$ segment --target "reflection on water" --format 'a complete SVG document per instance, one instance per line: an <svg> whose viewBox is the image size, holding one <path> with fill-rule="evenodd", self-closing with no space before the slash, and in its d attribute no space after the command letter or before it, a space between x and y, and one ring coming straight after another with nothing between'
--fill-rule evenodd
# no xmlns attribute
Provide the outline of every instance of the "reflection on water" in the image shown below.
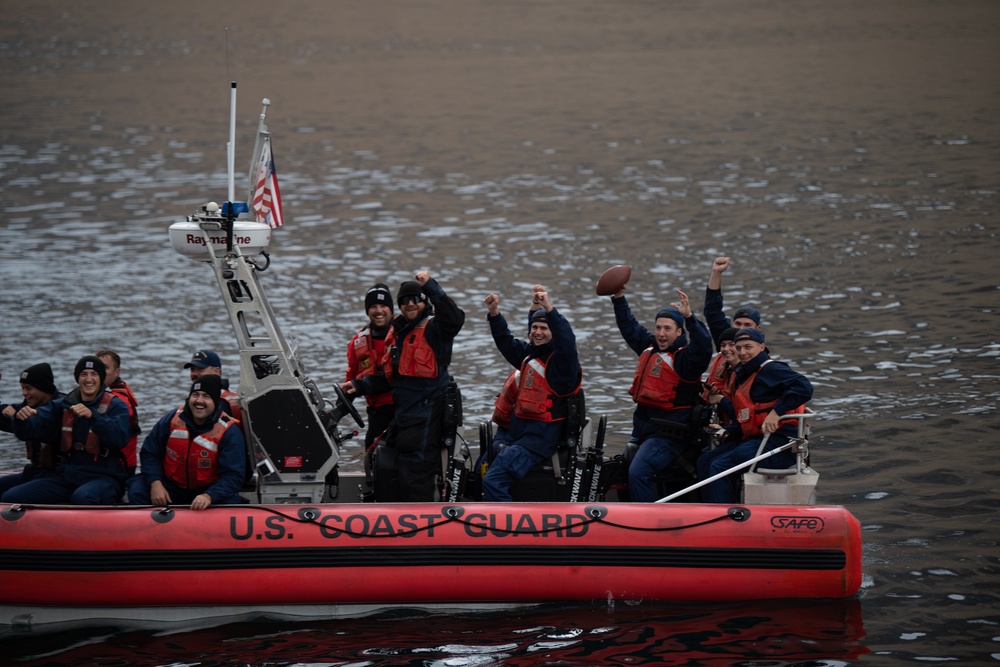
<svg viewBox="0 0 1000 667"><path fill-rule="evenodd" d="M453 371L463 388L466 433L474 435L505 375L485 324L484 295L496 290L507 312L523 310L531 284L542 282L574 326L580 344L589 411L609 417L609 450L624 443L630 424L631 357L616 331L609 302L593 294L595 278L612 263L633 265L629 296L636 312L650 317L682 288L698 306L715 255L734 257L723 283L728 310L750 302L762 312L770 350L806 374L815 385L812 459L821 473L820 501L848 505L865 526L865 660L984 661L996 652L996 478L993 461L1000 394L1000 301L996 276L999 110L995 88L1000 8L988 0L967 0L960 9L923 0L906 4L849 2L823 6L626 3L308 3L275 19L273 3L248 0L237 9L180 0L166 9L111 0L87 11L48 0L17 4L0 30L0 84L14 93L0 99L4 128L0 151L0 308L4 314L0 400L17 399L16 373L39 360L52 363L59 388L68 389L75 360L99 347L117 347L139 399L144 430L182 398L188 376L181 367L195 349L212 346L222 354L225 375L237 376L233 337L209 269L170 251L165 229L207 201L224 199L229 79L240 81L236 165L243 171L263 96L273 99L269 115L288 223L275 236L263 286L310 376L324 389L343 377L345 343L363 322L361 294L373 281L396 283L428 268L470 316L456 343ZM20 465L20 449L5 435L0 468ZM528 646L503 634L485 644ZM246 39L263 25L272 26L267 39ZM422 646L452 645L432 635ZM221 27L230 26L227 61Z"/></svg>
<svg viewBox="0 0 1000 667"><path fill-rule="evenodd" d="M5 641L13 652L9 657L34 656L22 665L135 665L194 664L203 667L260 663L265 654L267 665L398 665L429 666L526 665L727 665L765 660L769 664L804 664L808 661L850 661L870 652L861 644L864 636L859 600L798 603L740 604L721 607L639 605L540 607L493 613L442 616L403 610L348 621L280 622L258 619L194 630L60 629L56 635L9 632ZM95 644L93 636L100 635L104 642Z"/></svg>

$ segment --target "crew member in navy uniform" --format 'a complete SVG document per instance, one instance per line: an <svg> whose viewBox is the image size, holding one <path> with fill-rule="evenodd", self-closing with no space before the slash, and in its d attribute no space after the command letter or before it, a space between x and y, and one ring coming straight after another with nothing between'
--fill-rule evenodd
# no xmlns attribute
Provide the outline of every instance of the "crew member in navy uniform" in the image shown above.
<svg viewBox="0 0 1000 667"><path fill-rule="evenodd" d="M127 404L105 388L106 370L103 360L90 355L80 358L73 372L78 385L63 398L53 401L53 409L48 414L37 411L27 419L14 421L14 435L21 439L50 442L56 439L59 443L57 464L61 464L61 474L39 478L10 489L2 496L5 502L29 504L49 504L104 505L117 503L123 497L126 474L126 462L123 452L129 438L129 413Z"/></svg>
<svg viewBox="0 0 1000 667"><path fill-rule="evenodd" d="M495 294L487 295L485 302L489 310L488 319L495 344L508 363L520 370L513 412L510 416L509 443L490 464L482 483L485 500L499 502L512 500L510 488L514 481L524 478L535 465L554 454L561 439L568 414L569 404L582 388L582 374L574 334L569 323L552 304L548 292L540 285L534 285L532 293L533 306L540 308L532 313L528 341L515 339L499 309L499 297Z"/></svg>
<svg viewBox="0 0 1000 667"><path fill-rule="evenodd" d="M0 431L13 433L13 424L15 419L26 420L35 413L49 413L53 408L52 400L61 397L55 386L52 370L48 363L40 363L31 366L23 371L20 376L20 383L23 399L20 403L8 405L0 405ZM36 478L57 475L58 471L55 462L60 440L56 437L47 442L26 440L26 457L30 460L21 472L0 477L0 499L7 490Z"/></svg>
<svg viewBox="0 0 1000 667"><path fill-rule="evenodd" d="M366 291L364 301L368 324L357 332L348 343L347 354L348 363L345 380L347 382L376 374L386 350L386 342L393 316L393 297L387 285L380 283L376 283ZM367 429L364 442L365 449L364 462L367 483L371 492L372 468L371 448L376 439L383 434L390 425L394 417L394 406L391 390L376 394L367 395ZM331 485L329 478L327 484Z"/></svg>
<svg viewBox="0 0 1000 667"><path fill-rule="evenodd" d="M204 375L216 375L222 377L221 362L219 355L210 348L196 351L190 361L184 364L183 369L190 369L190 380L193 382ZM221 407L236 419L242 421L241 408L238 393L229 389L229 379L222 378L222 392L221 397L226 402Z"/></svg>
<svg viewBox="0 0 1000 667"><path fill-rule="evenodd" d="M638 445L639 449L629 466L629 499L636 502L651 502L656 499L655 476L692 448L700 447L691 423L693 408L701 403L701 378L712 358L712 339L707 327L694 317L686 294L677 289L680 301L660 310L655 317L655 333L650 333L633 317L623 288L612 297L617 326L624 340L638 356L633 382L629 391L637 405L633 415L633 427L630 442Z"/></svg>
<svg viewBox="0 0 1000 667"><path fill-rule="evenodd" d="M490 419L497 427L492 440L493 450L484 461L491 461L497 449L510 443L510 437L509 432L511 417L514 411L518 386L520 381L520 369L519 364L513 364L514 368L505 380L494 402L494 411ZM491 316L499 313L499 296L491 293L484 300L488 308L487 321L492 324ZM527 316L527 331L530 339L533 315L543 309L533 302ZM493 307L497 310L494 314Z"/></svg>
<svg viewBox="0 0 1000 667"><path fill-rule="evenodd" d="M140 453L141 472L129 483L129 502L134 505L189 505L194 510L203 510L214 504L238 504L241 500L239 494L245 475L245 440L238 421L224 411L221 396L222 378L211 373L195 380L184 405L165 414L145 438Z"/></svg>
<svg viewBox="0 0 1000 667"><path fill-rule="evenodd" d="M397 302L402 314L394 319L378 373L343 383L345 393L365 396L382 393L391 389L395 410L395 424L391 427L387 441L395 450L398 481L398 501L431 502L437 500L436 477L441 468L441 460L446 392L451 379L448 369L452 356L453 342L465 322L465 314L426 271L419 271L412 280L403 282L397 293Z"/></svg>
<svg viewBox="0 0 1000 667"><path fill-rule="evenodd" d="M813 387L807 379L784 363L772 360L766 351L764 333L757 329L745 328L735 334L735 347L739 364L736 369L732 405L726 407L735 415L736 421L725 427L726 435L722 443L699 458L697 465L700 479L707 479L755 457L764 437L768 437L767 450L780 446L797 436L798 426L795 420L779 421L783 415L804 413L805 404L812 398ZM703 501L713 503L739 503L738 477L744 470L723 477L705 486L702 491ZM762 464L768 468L789 467L795 463L796 454L787 450L764 460ZM721 405L728 403L729 399L723 397Z"/></svg>

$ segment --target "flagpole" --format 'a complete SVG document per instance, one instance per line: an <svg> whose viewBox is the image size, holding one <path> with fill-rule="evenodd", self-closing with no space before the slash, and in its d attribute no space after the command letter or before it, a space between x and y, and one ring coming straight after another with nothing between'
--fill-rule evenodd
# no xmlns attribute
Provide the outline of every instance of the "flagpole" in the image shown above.
<svg viewBox="0 0 1000 667"><path fill-rule="evenodd" d="M230 125L229 139L228 162L228 201L232 204L235 198L235 178L234 174L235 164L235 143L236 121L236 101L237 85L236 81L231 81L231 102Z"/></svg>
<svg viewBox="0 0 1000 667"><path fill-rule="evenodd" d="M247 202L252 208L252 203L257 184L259 168L260 168L260 157L262 146L262 137L268 133L268 131L265 121L267 110L270 103L269 98L262 98L262 108L259 119L259 124L252 155L248 177L248 195Z"/></svg>

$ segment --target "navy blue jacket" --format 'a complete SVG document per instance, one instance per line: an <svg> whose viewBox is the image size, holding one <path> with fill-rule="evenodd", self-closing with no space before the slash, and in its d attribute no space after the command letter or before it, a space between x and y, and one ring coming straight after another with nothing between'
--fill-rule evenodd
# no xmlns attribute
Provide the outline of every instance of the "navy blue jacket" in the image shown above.
<svg viewBox="0 0 1000 667"><path fill-rule="evenodd" d="M703 310L703 314L709 329L717 352L721 351L720 336L729 328L733 327L732 320L725 315L723 308L723 298L721 289L710 289L706 288L706 295Z"/></svg>
<svg viewBox="0 0 1000 667"><path fill-rule="evenodd" d="M130 421L128 405L121 399L114 395L107 410L103 412L98 408L104 392L90 401L82 401L78 386L63 397L51 400L52 410L46 414L40 412L26 421L14 420L14 435L22 440L33 440L45 442L61 442L62 421L63 413L73 405L81 403L91 409L93 415L89 418L75 417L72 424L74 442L84 442L90 431L99 438L102 454L96 457L83 451L62 452L64 475L71 478L88 476L93 474L124 478L126 472L124 457L121 453L130 438Z"/></svg>
<svg viewBox="0 0 1000 667"><path fill-rule="evenodd" d="M546 378L551 388L559 394L569 394L579 385L582 373L574 334L569 322L554 308L545 315L553 339L546 345L536 346L529 341L516 338L510 331L507 323L502 314L487 317L495 344L502 355L513 367L520 368L526 358L548 358Z"/></svg>
<svg viewBox="0 0 1000 667"><path fill-rule="evenodd" d="M714 342L716 351L720 351L719 338L724 331L732 326L731 320L725 315L723 308L723 298L721 289L712 289L706 288L706 293L703 311L704 316Z"/></svg>
<svg viewBox="0 0 1000 667"><path fill-rule="evenodd" d="M773 409L781 416L810 400L813 394L813 387L806 377L791 369L786 363L772 360L761 368L771 357L763 351L745 364L740 364L735 368L737 388L755 372L760 369L750 389L750 398L756 403L767 403L773 400L777 401ZM797 422L790 420L782 423L779 432L794 437L797 433ZM733 423L726 427L728 439L742 439L741 431L739 423ZM719 408L731 411L734 409L730 399L723 397Z"/></svg>
<svg viewBox="0 0 1000 667"><path fill-rule="evenodd" d="M51 418L51 412L54 408L55 402L62 398L62 394L57 392L48 402L43 405L36 408L40 421L45 421ZM8 418L0 414L0 431L14 434L14 422L19 420L15 417ZM44 442L54 448L54 451L57 455L60 442L59 437L61 432L58 431L53 434L54 438ZM32 465L38 465L39 447L34 446L34 457L31 461ZM15 411L15 413L25 406L26 402L22 400L20 403L10 405ZM3 403L0 407L0 413L8 405ZM36 443L41 441L34 440Z"/></svg>

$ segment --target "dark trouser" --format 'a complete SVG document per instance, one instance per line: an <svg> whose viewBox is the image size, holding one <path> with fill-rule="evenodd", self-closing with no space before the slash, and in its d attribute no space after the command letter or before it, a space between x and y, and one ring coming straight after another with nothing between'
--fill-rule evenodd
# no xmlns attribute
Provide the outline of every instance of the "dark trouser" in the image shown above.
<svg viewBox="0 0 1000 667"><path fill-rule="evenodd" d="M500 502L512 501L510 490L514 482L524 478L535 465L553 455L556 451L565 426L565 421L547 422L536 420L521 419L515 416L512 421L508 436L510 444L503 448L491 463L483 480L484 497L487 501Z"/></svg>
<svg viewBox="0 0 1000 667"><path fill-rule="evenodd" d="M545 456L515 443L505 447L490 464L482 483L485 500L491 502L509 502L513 500L510 489L514 482L523 478L531 471L533 467L546 458Z"/></svg>
<svg viewBox="0 0 1000 667"><path fill-rule="evenodd" d="M23 472L0 477L0 498L2 498L4 493L16 486L26 483L35 479L58 476L60 475L60 471L54 467L38 467L30 463L24 466Z"/></svg>
<svg viewBox="0 0 1000 667"><path fill-rule="evenodd" d="M382 437L383 441L385 433L393 423L394 415L394 409L392 405L373 408L367 408L368 426L365 436L364 470L370 489L372 485L373 469L373 450L372 446L376 439Z"/></svg>
<svg viewBox="0 0 1000 667"><path fill-rule="evenodd" d="M674 436L654 436L646 439L639 444L639 448L629 467L628 474L630 499L634 502L652 502L656 500L656 486L654 482L655 476L665 470L679 457L684 455L691 446L685 439Z"/></svg>
<svg viewBox="0 0 1000 667"><path fill-rule="evenodd" d="M700 480L709 478L755 457L764 437L757 437L734 444L727 444L705 453L699 459L697 465ZM725 476L703 487L701 496L704 502L713 503L734 504L740 502L738 482L741 475L750 469L746 468ZM795 463L796 457L794 453L786 450L758 463L759 467L778 468L789 467ZM790 438L783 433L774 433L769 437L765 451L787 444Z"/></svg>
<svg viewBox="0 0 1000 667"><path fill-rule="evenodd" d="M39 504L110 505L119 503L124 493L124 476L118 477L90 473L76 469L67 469L62 474L44 475L36 475L32 480L14 487L5 492L0 500L6 503Z"/></svg>
<svg viewBox="0 0 1000 667"><path fill-rule="evenodd" d="M394 409L392 405L375 408L369 407L367 411L368 422L367 429L365 436L365 445L366 449L370 447L378 437L383 435L387 429L391 426L394 418Z"/></svg>
<svg viewBox="0 0 1000 667"><path fill-rule="evenodd" d="M363 461L367 487L370 492L373 487L373 456L374 452L372 445L392 424L394 416L394 408L391 404L375 408L368 406L367 411L367 429L365 435ZM339 465L335 465L326 476L325 483L329 486L339 486Z"/></svg>
<svg viewBox="0 0 1000 667"><path fill-rule="evenodd" d="M442 424L444 405L443 399L433 402L422 415L396 419L396 424L390 433L389 443L396 449L396 459L398 486L398 499L403 502L433 502L438 500L436 478L441 471Z"/></svg>

